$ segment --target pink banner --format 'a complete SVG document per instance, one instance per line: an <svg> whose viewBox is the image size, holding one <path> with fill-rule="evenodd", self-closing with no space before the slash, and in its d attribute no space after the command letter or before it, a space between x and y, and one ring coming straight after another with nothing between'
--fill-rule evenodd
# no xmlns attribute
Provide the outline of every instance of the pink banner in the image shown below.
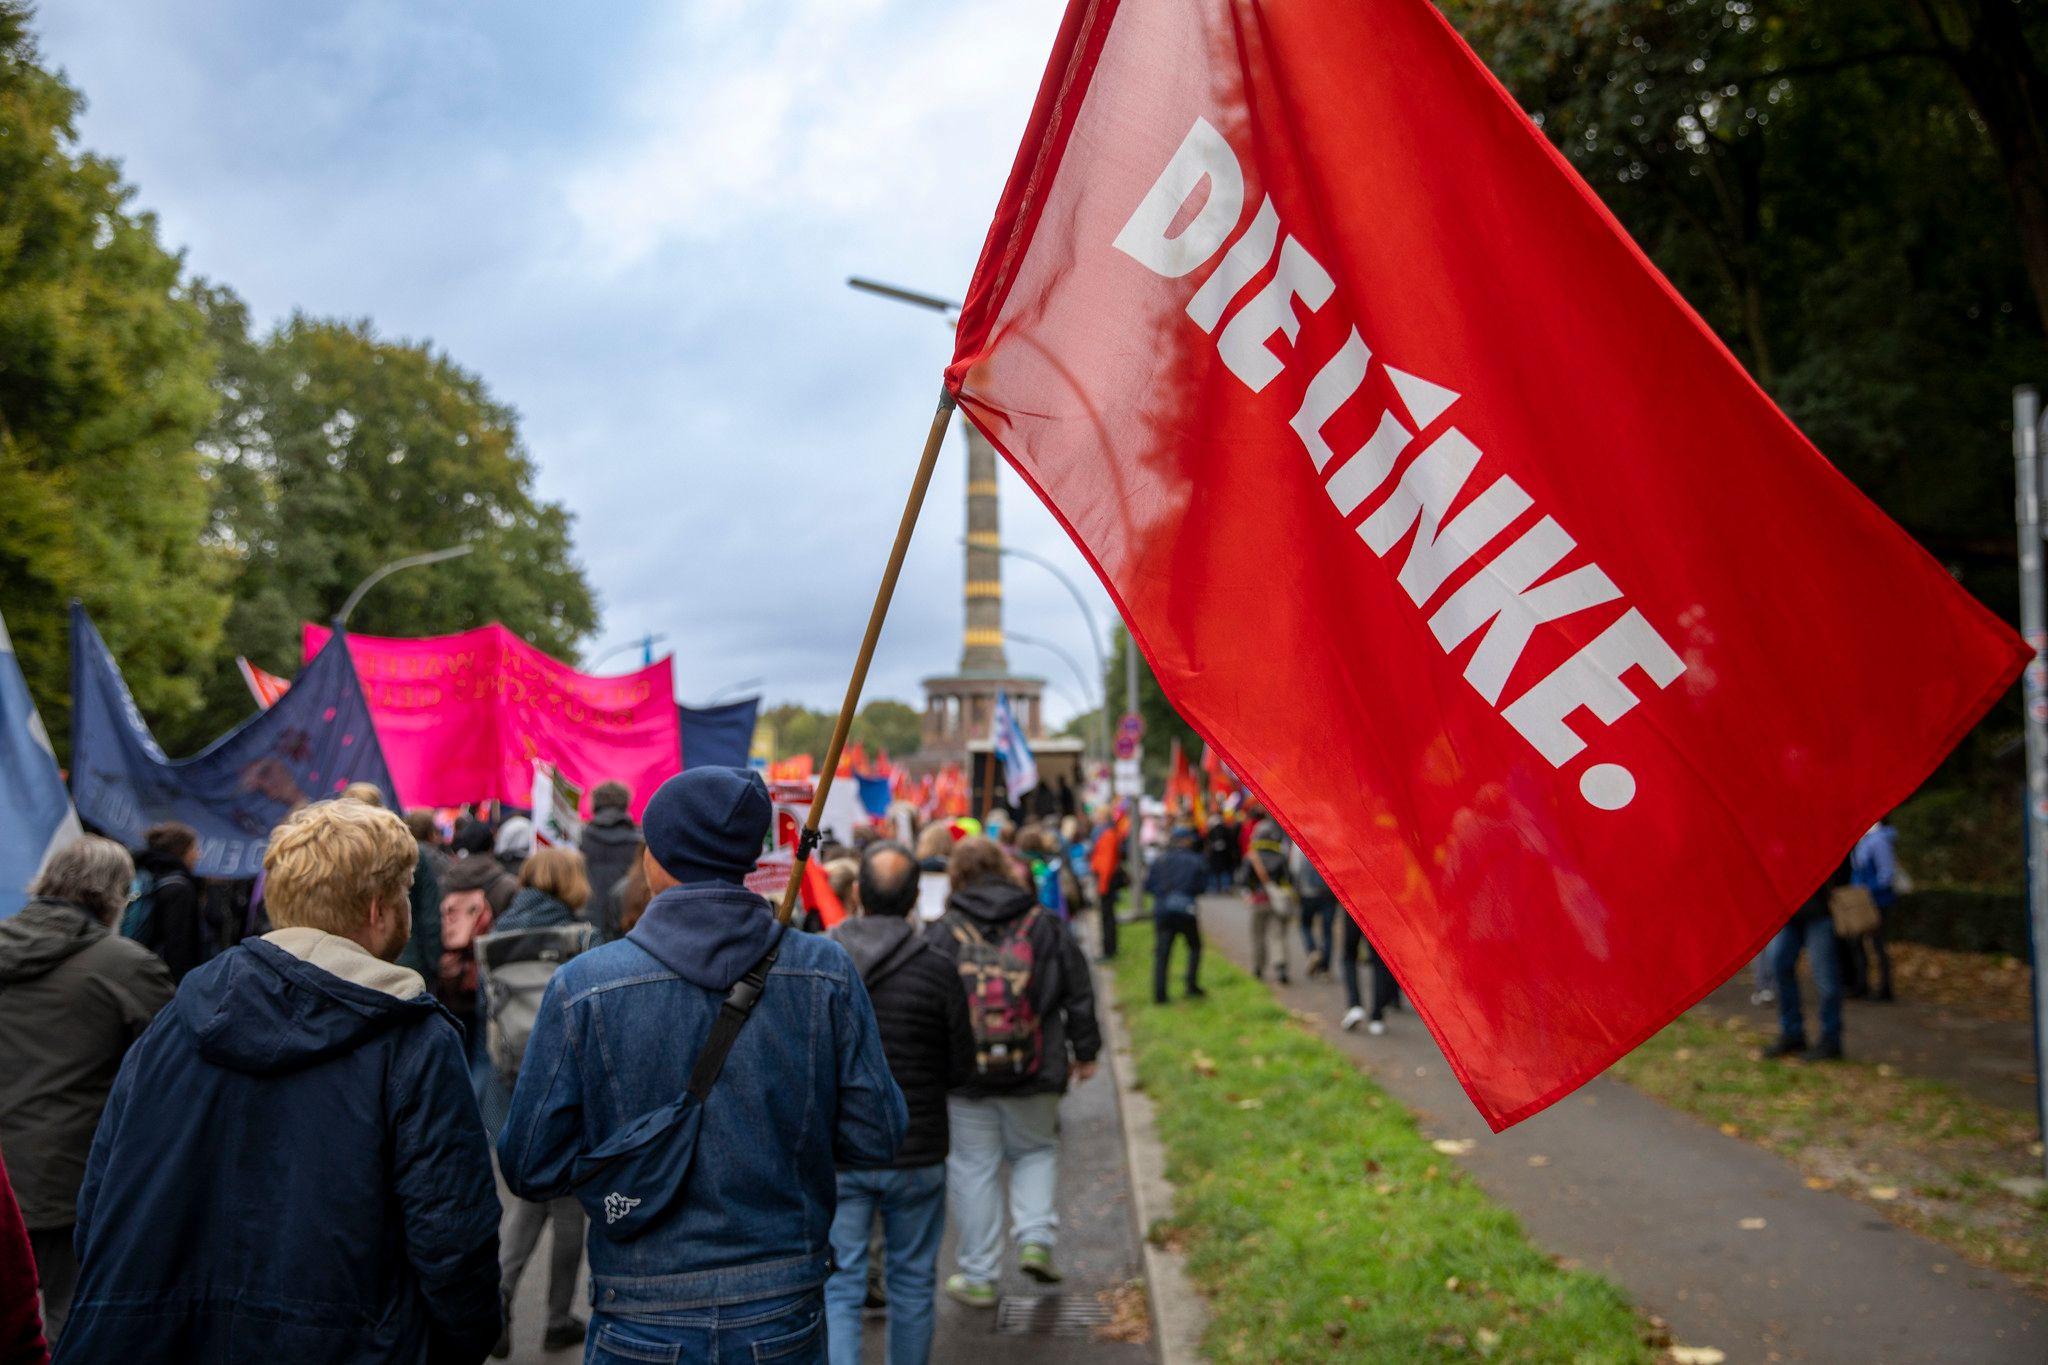
<svg viewBox="0 0 2048 1365"><path fill-rule="evenodd" d="M414 638L350 635L351 651L395 785L407 805L454 806L491 798L524 808L531 797L533 760L546 759L586 793L598 783L614 779L630 786L635 818L657 786L681 769L679 730L669 658L619 677L598 677L575 671L496 624L454 635ZM303 627L305 657L310 661L332 632L308 622Z"/></svg>

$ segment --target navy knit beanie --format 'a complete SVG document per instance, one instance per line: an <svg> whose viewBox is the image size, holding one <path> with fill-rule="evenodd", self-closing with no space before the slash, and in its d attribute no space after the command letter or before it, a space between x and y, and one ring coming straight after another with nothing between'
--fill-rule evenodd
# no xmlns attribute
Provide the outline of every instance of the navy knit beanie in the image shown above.
<svg viewBox="0 0 2048 1365"><path fill-rule="evenodd" d="M763 778L749 769L708 766L692 769L667 780L650 799L642 815L643 838L655 861L681 884L720 880L738 885L757 863L772 820L772 806Z"/></svg>

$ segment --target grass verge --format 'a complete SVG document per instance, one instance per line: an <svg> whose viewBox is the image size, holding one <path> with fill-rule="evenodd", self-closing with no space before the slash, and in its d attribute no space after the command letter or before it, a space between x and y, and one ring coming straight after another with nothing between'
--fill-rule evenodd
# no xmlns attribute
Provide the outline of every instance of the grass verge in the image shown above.
<svg viewBox="0 0 2048 1365"><path fill-rule="evenodd" d="M1158 1106L1158 1126L1176 1191L1173 1221L1147 1231L1184 1249L1192 1276L1214 1310L1204 1350L1213 1360L1250 1362L1389 1361L1650 1362L1658 1355L1646 1342L1646 1325L1616 1288L1596 1275L1564 1269L1525 1239L1515 1219L1431 1148L1405 1109L1294 1020L1239 968L1215 954L1205 964L1207 1001L1150 1006L1150 925L1134 925L1117 958L1117 984L1141 1085Z"/></svg>
<svg viewBox="0 0 2048 1365"><path fill-rule="evenodd" d="M1655 1098L1795 1160L1812 1188L1841 1190L1881 1210L1888 1218L1947 1244L1965 1260L2013 1274L2038 1292L2048 1292L2048 1197L2014 1193L1999 1182L2038 1174L2040 1165L2034 1116L1978 1101L1943 1083L1903 1075L1889 1065L1854 1062L1765 1061L1760 1052L1772 1035L1739 1018L1718 1019L1698 1011L1684 1016L1613 1067L1612 1073Z"/></svg>

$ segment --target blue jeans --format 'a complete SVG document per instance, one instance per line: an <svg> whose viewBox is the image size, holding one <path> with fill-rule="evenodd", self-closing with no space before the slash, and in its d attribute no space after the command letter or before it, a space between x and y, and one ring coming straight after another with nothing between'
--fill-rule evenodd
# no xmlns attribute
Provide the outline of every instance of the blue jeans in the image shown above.
<svg viewBox="0 0 2048 1365"><path fill-rule="evenodd" d="M811 1290L797 1295L660 1313L617 1314L598 1311L591 1318L585 1358L586 1365L669 1365L682 1362L727 1365L743 1362L773 1361L796 1365L824 1365L826 1344L822 1290Z"/></svg>
<svg viewBox="0 0 2048 1365"><path fill-rule="evenodd" d="M838 1175L838 1205L829 1235L837 1268L824 1287L831 1365L861 1365L870 1225L879 1209L886 1243L887 1337L889 1365L926 1365L934 1336L938 1254L946 1218L946 1169L943 1162L921 1167L885 1170L842 1170Z"/></svg>
<svg viewBox="0 0 2048 1365"><path fill-rule="evenodd" d="M1771 943L1768 951L1776 983L1781 1036L1789 1041L1804 1041L1806 1034L1796 969L1802 949L1806 951L1818 993L1821 1042L1840 1044L1842 1029L1842 990L1832 919L1824 914L1802 920L1794 918Z"/></svg>
<svg viewBox="0 0 2048 1365"><path fill-rule="evenodd" d="M1338 905L1335 896L1311 896L1301 895L1300 930L1311 969L1319 963L1326 967L1333 956L1332 936ZM1317 933L1320 928L1320 944Z"/></svg>
<svg viewBox="0 0 2048 1365"><path fill-rule="evenodd" d="M957 1259L960 1272L971 1281L993 1285L998 1279L1003 1253L1003 1215L1000 1169L1006 1161L1010 1167L1009 1208L1012 1235L1019 1244L1038 1244L1050 1250L1056 1242L1058 1223L1056 1205L1060 1094L1029 1093L980 1098L948 1097L951 1145L948 1161L948 1185L951 1210L958 1233Z"/></svg>

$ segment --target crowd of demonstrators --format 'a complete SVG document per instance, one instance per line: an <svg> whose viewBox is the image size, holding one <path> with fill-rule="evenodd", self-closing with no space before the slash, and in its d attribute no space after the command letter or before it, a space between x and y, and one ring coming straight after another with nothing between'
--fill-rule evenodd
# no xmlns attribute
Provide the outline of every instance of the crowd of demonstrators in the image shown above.
<svg viewBox="0 0 2048 1365"><path fill-rule="evenodd" d="M1085 1082L1093 1073L1101 1045L1088 962L1064 921L1046 910L1002 846L982 836L958 841L949 860L949 910L928 932L928 941L954 964L965 987L975 1047L974 1076L949 1099L948 1197L958 1234L958 1270L944 1282L947 1294L971 1306L992 1306L1003 1247L1002 1167L1009 1167L1009 1214L1020 1270L1041 1282L1056 1283L1058 1109L1070 1078Z"/></svg>
<svg viewBox="0 0 2048 1365"><path fill-rule="evenodd" d="M61 1362L477 1360L499 1331L496 1193L456 1028L414 971L395 964L411 937L409 894L419 848L398 817L360 802L336 800L303 807L275 831L265 858L267 911L275 928L192 971L160 1018L129 1048L94 1136L77 1208L78 1283L55 1356Z"/></svg>
<svg viewBox="0 0 2048 1365"><path fill-rule="evenodd" d="M760 778L738 769L698 769L663 784L635 826L624 786L600 784L579 850L538 844L529 819L464 812L445 841L435 812L391 813L371 786L301 808L274 831L247 925L235 936L209 920L189 827L154 827L140 856L88 835L49 857L22 912L0 924L0 1154L0 1344L60 1359L469 1362L510 1354L515 1291L545 1236L552 1237L542 1345L556 1351L588 1339L594 1358L765 1353L792 1360L859 1359L864 1309L886 1304L887 1358L902 1365L930 1359L938 1293L991 1307L1006 1248L1002 1172L1009 1167L1008 1236L1023 1275L1056 1283L1058 1110L1069 1084L1090 1078L1101 1046L1089 967L1068 920L1091 907L1110 919L1122 833L1114 820L1048 819L932 822L911 849L865 829L826 851L846 918L828 935L783 929L744 881L766 844L772 810ZM949 1214L961 1234L958 1267L942 1284L938 1248ZM578 1315L573 1289L589 1257L589 1321Z"/></svg>
<svg viewBox="0 0 2048 1365"><path fill-rule="evenodd" d="M0 923L0 1154L7 1162L42 1286L44 1327L53 1341L65 1326L76 1278L73 1233L89 1149L126 1053L173 996L173 977L161 957L113 931L129 903L134 870L128 851L110 840L86 835L58 849L44 862L25 908Z"/></svg>

